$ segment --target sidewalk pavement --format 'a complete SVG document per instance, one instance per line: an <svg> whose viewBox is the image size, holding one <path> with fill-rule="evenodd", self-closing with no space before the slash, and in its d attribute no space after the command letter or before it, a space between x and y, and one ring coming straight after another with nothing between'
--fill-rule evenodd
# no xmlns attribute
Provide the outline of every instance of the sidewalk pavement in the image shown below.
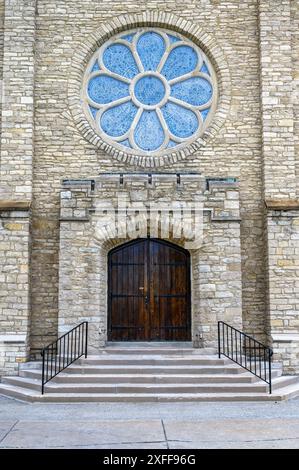
<svg viewBox="0 0 299 470"><path fill-rule="evenodd" d="M260 448L299 449L299 399L276 403L247 402L223 403L145 403L133 404L129 403L69 404L30 404L0 397L0 448L11 449L21 448L26 449L41 449L45 448L64 449L207 449L245 448L250 449Z"/></svg>

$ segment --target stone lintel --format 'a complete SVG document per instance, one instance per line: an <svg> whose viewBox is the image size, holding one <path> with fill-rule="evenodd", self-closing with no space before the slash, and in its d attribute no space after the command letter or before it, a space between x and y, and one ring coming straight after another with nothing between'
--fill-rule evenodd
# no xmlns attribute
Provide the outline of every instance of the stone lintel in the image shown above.
<svg viewBox="0 0 299 470"><path fill-rule="evenodd" d="M0 211L12 211L16 210L21 211L27 211L30 209L31 203L30 201L14 200L0 200Z"/></svg>
<svg viewBox="0 0 299 470"><path fill-rule="evenodd" d="M1 334L0 337L0 343L18 343L22 344L26 343L27 337L26 335L18 334Z"/></svg>
<svg viewBox="0 0 299 470"><path fill-rule="evenodd" d="M77 217L79 218L73 217L62 217L58 220L61 222L88 222L91 220L88 218L83 218Z"/></svg>
<svg viewBox="0 0 299 470"><path fill-rule="evenodd" d="M206 180L206 188L209 192L212 187L225 187L227 190L230 186L231 187L235 189L238 187L238 182L237 178L233 177L218 177L220 178L214 177L207 177Z"/></svg>
<svg viewBox="0 0 299 470"><path fill-rule="evenodd" d="M265 202L266 207L268 210L285 211L299 210L299 199L266 199Z"/></svg>
<svg viewBox="0 0 299 470"><path fill-rule="evenodd" d="M241 222L241 218L239 217L234 217L232 216L228 217L222 216L224 217L217 216L213 217L212 215L211 220L211 222L235 222L239 223Z"/></svg>
<svg viewBox="0 0 299 470"><path fill-rule="evenodd" d="M279 333L275 334L271 334L273 342L284 343L299 342L299 334L289 333Z"/></svg>
<svg viewBox="0 0 299 470"><path fill-rule="evenodd" d="M94 183L94 179L66 179L68 180L63 180L62 183L63 187L70 187L75 186L73 187L80 186L90 186Z"/></svg>

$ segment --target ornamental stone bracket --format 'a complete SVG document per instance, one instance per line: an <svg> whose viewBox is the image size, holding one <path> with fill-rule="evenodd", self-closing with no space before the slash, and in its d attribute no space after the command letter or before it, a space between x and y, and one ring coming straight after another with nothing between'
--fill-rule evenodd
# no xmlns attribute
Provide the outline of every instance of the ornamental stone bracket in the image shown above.
<svg viewBox="0 0 299 470"><path fill-rule="evenodd" d="M217 320L223 320L242 329L240 222L238 183L233 179L208 179L199 174L151 173L106 173L87 180L63 180L61 194L59 272L59 335L85 319L90 322L90 334L89 343L92 350L104 345L107 337L107 256L110 249L133 238L152 236L151 228L157 229L153 237L166 239L189 249L191 257L192 322L192 338L195 346L217 346ZM178 219L176 209L184 217L182 225ZM120 224L116 231L114 222L120 218Z"/></svg>

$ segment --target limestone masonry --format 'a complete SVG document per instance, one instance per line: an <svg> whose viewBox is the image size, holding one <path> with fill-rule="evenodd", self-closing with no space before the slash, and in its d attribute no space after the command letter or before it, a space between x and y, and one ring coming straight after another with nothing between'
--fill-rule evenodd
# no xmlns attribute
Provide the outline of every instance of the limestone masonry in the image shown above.
<svg viewBox="0 0 299 470"><path fill-rule="evenodd" d="M161 1L79 0L0 0L1 148L0 174L0 374L17 375L19 363L39 357L40 349L83 320L90 321L90 349L95 351L107 341L107 255L110 249L128 240L118 238L104 221L106 213L99 209L107 200L116 211L120 194L130 203L142 203L148 210L149 204L197 203L202 209L202 245L190 249L191 269L191 330L194 347L215 347L217 343L217 320L223 320L274 348L274 360L283 362L284 374L299 374L299 0L165 0ZM130 30L139 30L151 28L186 38L186 44L194 43L207 59L211 76L206 78L214 92L208 124L193 140L173 131L172 137L178 139L164 151L154 152L155 139L149 140L150 150L135 153L100 137L86 114L83 89L86 85L86 71L94 54L110 38ZM167 240L185 247L185 237L177 239L170 233ZM170 123L159 131L169 138L172 121L164 112ZM192 125L191 114L199 111L190 107L184 114Z"/></svg>

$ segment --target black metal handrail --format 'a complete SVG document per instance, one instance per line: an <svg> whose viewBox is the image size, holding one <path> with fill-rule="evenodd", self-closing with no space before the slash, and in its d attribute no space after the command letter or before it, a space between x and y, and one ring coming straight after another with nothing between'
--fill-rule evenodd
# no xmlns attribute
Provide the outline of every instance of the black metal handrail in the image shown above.
<svg viewBox="0 0 299 470"><path fill-rule="evenodd" d="M264 381L269 385L269 393L272 394L272 373L271 364L273 352L272 349L264 345L255 339L222 321L218 321L218 355L220 359L222 354L241 366L245 369Z"/></svg>
<svg viewBox="0 0 299 470"><path fill-rule="evenodd" d="M52 379L76 360L83 356L87 357L88 333L88 322L84 321L46 347L42 349L41 353L42 357L42 376L41 393L44 394L44 385Z"/></svg>

